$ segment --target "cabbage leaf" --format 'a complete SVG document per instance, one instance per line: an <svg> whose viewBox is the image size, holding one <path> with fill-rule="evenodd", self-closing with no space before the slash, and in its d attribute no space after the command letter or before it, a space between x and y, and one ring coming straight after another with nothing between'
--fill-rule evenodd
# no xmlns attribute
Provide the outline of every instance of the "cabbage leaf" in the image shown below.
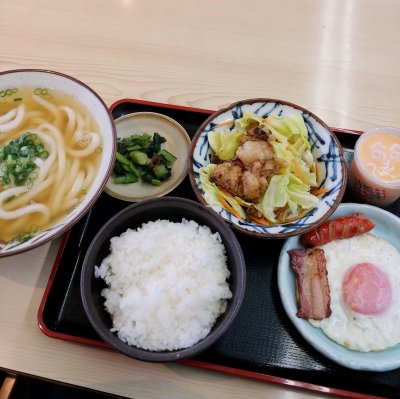
<svg viewBox="0 0 400 399"><path fill-rule="evenodd" d="M245 129L249 127L251 125L257 123L261 128L265 121L264 120L261 116L254 113L248 110L244 110L243 117L236 120L235 123L235 127L239 130Z"/></svg>
<svg viewBox="0 0 400 399"><path fill-rule="evenodd" d="M300 211L304 209L307 210L317 205L319 201L318 197L314 196L309 192L310 188L307 184L303 183L300 179L291 173L287 173L282 175L276 175L271 178L269 185L257 208L264 216L268 220L271 222L276 223L277 221L275 212L276 208L281 208L288 205L290 212L286 217L295 217L299 216Z"/></svg>
<svg viewBox="0 0 400 399"><path fill-rule="evenodd" d="M287 188L289 181L289 173L284 175L276 175L271 178L269 185L257 208L264 216L268 221L275 223L277 222L275 214L275 209L285 206L287 203L289 198L288 195Z"/></svg>
<svg viewBox="0 0 400 399"><path fill-rule="evenodd" d="M225 161L232 159L236 155L236 151L239 145L239 138L244 133L234 130L230 131L229 129L223 129L219 130L213 130L208 133L208 139L210 146L219 159Z"/></svg>

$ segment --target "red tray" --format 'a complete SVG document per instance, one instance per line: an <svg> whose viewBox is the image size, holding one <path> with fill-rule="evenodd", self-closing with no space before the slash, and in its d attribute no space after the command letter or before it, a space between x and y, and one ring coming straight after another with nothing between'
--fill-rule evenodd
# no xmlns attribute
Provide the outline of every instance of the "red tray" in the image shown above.
<svg viewBox="0 0 400 399"><path fill-rule="evenodd" d="M257 250L258 240L235 232L245 254L248 278L245 297L239 313L231 327L213 347L194 358L181 361L182 364L259 380L287 385L348 398L369 398L400 397L400 370L382 373L360 372L344 368L323 357L302 338L285 314L279 298L276 281L276 266L282 241L276 240L262 241L263 246L269 246L268 259L261 258ZM82 260L91 239L108 218L130 204L111 197L104 192L91 209L63 238L38 311L38 319L41 330L50 337L98 347L109 348L95 333L84 312L79 289L79 280ZM114 118L133 112L148 111L166 114L181 123L192 137L198 126L214 111L129 99L123 99L113 104L110 109ZM333 129L345 149L345 155L350 161L355 142L361 132L347 129ZM181 196L196 200L187 177L170 195ZM400 215L400 205L397 203L387 210ZM354 201L346 193L344 201Z"/></svg>

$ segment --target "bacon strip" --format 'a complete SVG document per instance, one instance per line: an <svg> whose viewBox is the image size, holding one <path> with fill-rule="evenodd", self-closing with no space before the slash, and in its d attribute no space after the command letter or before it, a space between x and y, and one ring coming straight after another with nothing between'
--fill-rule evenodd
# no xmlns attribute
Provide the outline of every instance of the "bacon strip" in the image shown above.
<svg viewBox="0 0 400 399"><path fill-rule="evenodd" d="M303 235L301 239L302 244L309 247L319 246L336 239L350 238L368 232L374 228L375 224L361 213L355 213L352 215L346 216L325 222L315 229Z"/></svg>
<svg viewBox="0 0 400 399"><path fill-rule="evenodd" d="M327 276L326 261L323 249L316 248L310 249L294 249L288 251L291 266L296 274L296 295L299 305L299 309L296 315L300 318L319 320L329 317L331 313L330 304L330 291Z"/></svg>

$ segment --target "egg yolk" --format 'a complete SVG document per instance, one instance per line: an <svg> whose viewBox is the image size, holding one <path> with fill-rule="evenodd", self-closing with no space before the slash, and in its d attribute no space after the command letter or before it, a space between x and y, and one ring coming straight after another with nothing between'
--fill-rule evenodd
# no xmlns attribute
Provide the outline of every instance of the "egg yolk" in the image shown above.
<svg viewBox="0 0 400 399"><path fill-rule="evenodd" d="M392 290L388 276L376 266L370 263L359 263L350 267L345 276L343 282L343 295L346 305L355 312L365 315L375 315L383 313L390 306L392 299Z"/></svg>

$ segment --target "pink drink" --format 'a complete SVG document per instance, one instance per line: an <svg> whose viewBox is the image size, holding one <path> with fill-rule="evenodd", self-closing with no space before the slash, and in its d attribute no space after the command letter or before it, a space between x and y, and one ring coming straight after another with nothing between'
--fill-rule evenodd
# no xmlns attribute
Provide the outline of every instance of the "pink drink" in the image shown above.
<svg viewBox="0 0 400 399"><path fill-rule="evenodd" d="M367 131L361 135L356 144L355 148L354 157L350 168L349 179L349 185L354 194L358 196L361 201L379 206L385 206L390 204L400 197L400 129L391 127L379 127Z"/></svg>

